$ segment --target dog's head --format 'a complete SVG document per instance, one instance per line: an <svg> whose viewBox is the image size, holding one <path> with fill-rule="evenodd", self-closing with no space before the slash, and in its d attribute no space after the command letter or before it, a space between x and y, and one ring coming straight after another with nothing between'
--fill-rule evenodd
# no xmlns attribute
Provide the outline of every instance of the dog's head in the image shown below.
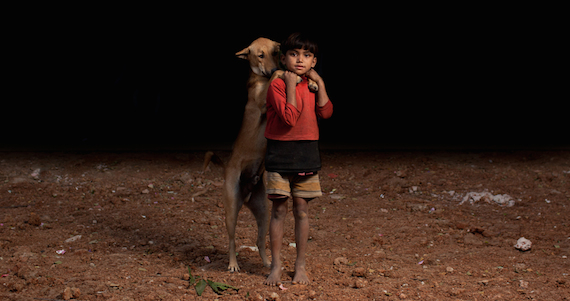
<svg viewBox="0 0 570 301"><path fill-rule="evenodd" d="M258 75L270 77L273 70L278 68L278 63L279 43L266 38L259 38L254 41L246 48L236 54L237 58L247 59L253 72Z"/></svg>

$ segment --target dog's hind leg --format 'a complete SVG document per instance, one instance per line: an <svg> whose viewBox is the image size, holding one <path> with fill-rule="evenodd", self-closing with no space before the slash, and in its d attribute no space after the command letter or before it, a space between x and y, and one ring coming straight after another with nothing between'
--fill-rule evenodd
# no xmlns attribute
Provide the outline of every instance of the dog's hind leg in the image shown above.
<svg viewBox="0 0 570 301"><path fill-rule="evenodd" d="M241 195L239 186L240 174L239 172L235 173L226 173L226 180L224 184L223 196L226 219L226 224L229 240L229 263L228 270L231 272L239 271L239 266L237 262L235 239L235 234L238 214L243 204L243 199Z"/></svg>
<svg viewBox="0 0 570 301"><path fill-rule="evenodd" d="M257 246L259 250L259 253L263 262L264 266L269 267L271 263L267 256L265 246L266 238L269 228L269 219L270 215L269 211L268 200L266 195L265 186L262 178L253 188L250 199L245 205L250 209L256 220L258 229Z"/></svg>

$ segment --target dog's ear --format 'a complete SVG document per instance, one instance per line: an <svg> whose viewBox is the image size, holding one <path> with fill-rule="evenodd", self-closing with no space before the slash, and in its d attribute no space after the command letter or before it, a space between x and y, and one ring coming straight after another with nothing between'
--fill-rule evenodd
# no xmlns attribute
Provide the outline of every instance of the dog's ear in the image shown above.
<svg viewBox="0 0 570 301"><path fill-rule="evenodd" d="M245 48L241 51L236 53L235 55L239 58L243 59L247 59L250 52L249 48L247 47Z"/></svg>
<svg viewBox="0 0 570 301"><path fill-rule="evenodd" d="M276 56L277 54L277 57L280 53L280 43L276 42L273 43L275 43L274 46L274 52Z"/></svg>

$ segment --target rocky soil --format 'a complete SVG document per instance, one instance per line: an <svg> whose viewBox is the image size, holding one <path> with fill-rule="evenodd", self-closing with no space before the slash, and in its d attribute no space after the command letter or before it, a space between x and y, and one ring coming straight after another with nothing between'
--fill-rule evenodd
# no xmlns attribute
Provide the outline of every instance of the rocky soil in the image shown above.
<svg viewBox="0 0 570 301"><path fill-rule="evenodd" d="M263 266L254 246L257 229L252 215L244 208L240 213L237 230L239 273L228 273L227 237L221 195L224 171L216 165L207 173L201 173L203 153L0 153L0 299L7 300L335 300L348 295L354 300L566 300L570 297L570 152L430 152L323 152L323 169L320 173L324 196L310 203L310 241L308 251L308 269L311 285L291 285L295 254L292 213L286 224L283 284L281 288L261 285L270 270ZM198 297L187 268L193 276L236 287L215 293L209 286ZM521 236L531 241L532 247L524 252L514 247Z"/></svg>

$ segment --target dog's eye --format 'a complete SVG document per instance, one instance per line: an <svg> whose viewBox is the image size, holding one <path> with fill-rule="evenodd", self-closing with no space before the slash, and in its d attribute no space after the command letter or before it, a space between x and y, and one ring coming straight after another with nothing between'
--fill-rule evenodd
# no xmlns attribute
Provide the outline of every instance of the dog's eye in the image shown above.
<svg viewBox="0 0 570 301"><path fill-rule="evenodd" d="M257 56L262 59L264 58L264 53L263 52L259 55Z"/></svg>

